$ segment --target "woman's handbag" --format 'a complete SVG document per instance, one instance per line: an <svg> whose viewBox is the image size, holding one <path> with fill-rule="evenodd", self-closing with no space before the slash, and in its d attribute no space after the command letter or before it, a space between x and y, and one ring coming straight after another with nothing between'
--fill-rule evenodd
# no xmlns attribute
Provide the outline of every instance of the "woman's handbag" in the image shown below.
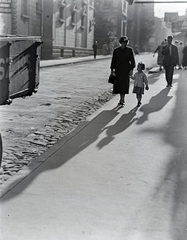
<svg viewBox="0 0 187 240"><path fill-rule="evenodd" d="M112 74L110 74L108 81L108 83L114 84L116 80L116 75Z"/></svg>

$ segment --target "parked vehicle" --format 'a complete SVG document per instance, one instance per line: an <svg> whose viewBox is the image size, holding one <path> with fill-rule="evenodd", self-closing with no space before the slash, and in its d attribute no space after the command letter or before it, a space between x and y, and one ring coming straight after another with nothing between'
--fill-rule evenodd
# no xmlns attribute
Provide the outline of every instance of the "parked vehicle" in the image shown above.
<svg viewBox="0 0 187 240"><path fill-rule="evenodd" d="M28 37L23 37L8 35L10 36L0 36L0 105L6 105L10 104L16 98L30 96L34 93L36 93L39 85L39 73L40 51L40 46L42 43L40 37L34 37L36 36ZM0 136L0 167L2 160L2 151L3 153L1 134Z"/></svg>

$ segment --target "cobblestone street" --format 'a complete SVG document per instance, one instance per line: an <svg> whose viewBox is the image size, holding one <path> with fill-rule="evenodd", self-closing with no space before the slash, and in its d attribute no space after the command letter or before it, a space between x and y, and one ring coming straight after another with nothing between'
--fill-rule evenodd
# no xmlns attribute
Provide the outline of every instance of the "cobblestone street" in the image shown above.
<svg viewBox="0 0 187 240"><path fill-rule="evenodd" d="M1 106L1 116L0 120L1 128L1 132L3 140L3 157L2 168L0 176L0 185L20 170L26 165L31 162L53 145L60 139L74 129L91 114L112 98L113 96L111 92L112 85L107 83L108 76L110 72L110 58L97 61L72 65L47 68L42 68L40 72L40 83L38 93L25 99L15 99L10 106ZM150 54L143 56L150 65L154 64L155 59L150 58ZM140 55L136 58L142 58Z"/></svg>

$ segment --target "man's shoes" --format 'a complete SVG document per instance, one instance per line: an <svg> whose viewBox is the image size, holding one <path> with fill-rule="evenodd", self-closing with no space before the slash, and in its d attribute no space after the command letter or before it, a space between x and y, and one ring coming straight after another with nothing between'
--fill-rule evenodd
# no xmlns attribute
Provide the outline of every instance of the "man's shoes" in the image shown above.
<svg viewBox="0 0 187 240"><path fill-rule="evenodd" d="M169 83L168 85L167 83L166 87L170 87Z"/></svg>

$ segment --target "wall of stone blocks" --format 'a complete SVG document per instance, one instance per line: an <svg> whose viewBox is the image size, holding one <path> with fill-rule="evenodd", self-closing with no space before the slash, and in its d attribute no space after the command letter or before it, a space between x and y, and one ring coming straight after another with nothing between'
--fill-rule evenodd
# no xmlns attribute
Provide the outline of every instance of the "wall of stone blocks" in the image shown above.
<svg viewBox="0 0 187 240"><path fill-rule="evenodd" d="M12 0L12 34L20 35L33 36L40 36L41 34L42 29L41 26L42 22L42 18L41 13L37 13L36 6L36 4L37 0L30 0L28 1L27 14L23 15L22 10L22 0Z"/></svg>
<svg viewBox="0 0 187 240"><path fill-rule="evenodd" d="M42 25L41 27L42 21L42 13L37 10L36 7L37 0L30 0L29 3L29 35L34 36L38 36L42 34L41 32L42 30Z"/></svg>
<svg viewBox="0 0 187 240"><path fill-rule="evenodd" d="M71 51L67 50L68 47L73 49L79 48L79 50L74 52L79 55L89 55L92 49L94 33L93 35L94 26L90 32L89 27L90 21L94 22L93 21L94 11L94 7L90 8L90 4L82 4L83 0L78 0L73 4L72 0L66 0L67 5L64 8L63 17L63 21L61 21L59 1L54 1L53 4L53 58L63 56L72 55ZM72 24L72 10L75 6L76 10L74 17L74 24ZM65 52L62 48L66 47ZM89 51L84 51L85 49L89 49Z"/></svg>

